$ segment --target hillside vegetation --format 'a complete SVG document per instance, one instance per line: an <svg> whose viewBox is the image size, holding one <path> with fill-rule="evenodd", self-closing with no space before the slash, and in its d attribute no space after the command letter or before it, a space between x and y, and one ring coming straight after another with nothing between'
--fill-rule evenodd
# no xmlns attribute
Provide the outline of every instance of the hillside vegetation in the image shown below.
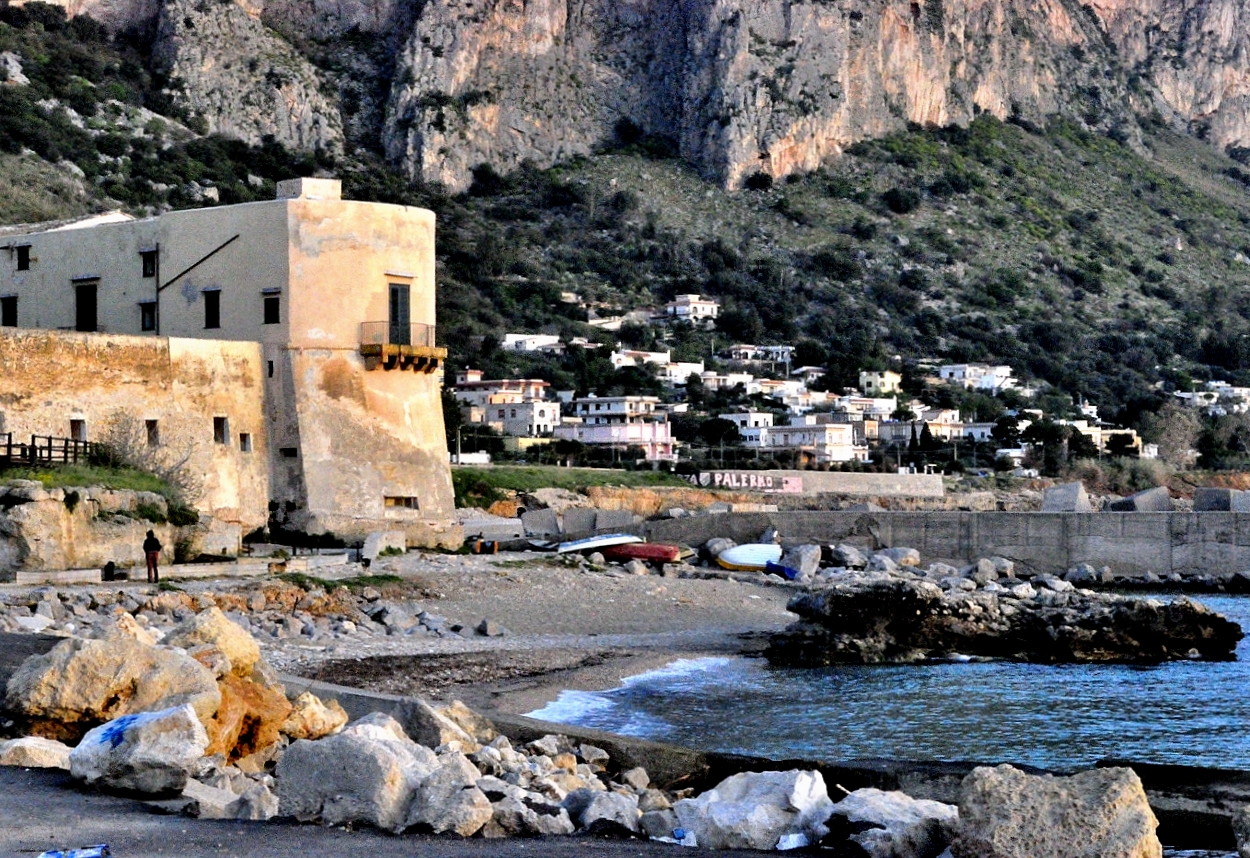
<svg viewBox="0 0 1250 858"><path fill-rule="evenodd" d="M1132 425L1165 402L1166 393L1213 377L1250 385L1250 299L1242 286L1250 275L1250 168L1146 118L1143 151L1061 120L1044 128L979 117L969 128L919 129L858 145L823 170L776 186L758 175L739 193L718 190L673 156L673 144L625 121L599 154L543 171L525 169L505 177L483 164L467 194L456 196L403 180L366 147L336 162L269 143L258 147L198 133L196 117L178 115L138 36L111 38L84 16L67 23L59 9L34 3L0 10L0 50L20 53L28 85L0 85L0 220L32 221L121 206L133 212L271 198L275 180L320 170L341 176L346 197L429 206L439 214L439 337L451 352L450 365L548 378L558 387L605 392L652 390L656 383L641 371L611 373L604 354L577 350L558 360L503 352L497 347L504 331L554 332L617 340L585 325L586 308L560 301L560 292L574 292L602 315L657 304L681 292L698 292L720 298L725 308L716 332L677 330L662 343L678 359L701 359L734 341L795 343L797 363L827 365L831 388L855 383L858 368L883 366L897 357L914 380L917 360L1009 362L1023 376L1100 405L1103 415ZM619 336L634 346L658 345L656 329L627 327Z"/></svg>

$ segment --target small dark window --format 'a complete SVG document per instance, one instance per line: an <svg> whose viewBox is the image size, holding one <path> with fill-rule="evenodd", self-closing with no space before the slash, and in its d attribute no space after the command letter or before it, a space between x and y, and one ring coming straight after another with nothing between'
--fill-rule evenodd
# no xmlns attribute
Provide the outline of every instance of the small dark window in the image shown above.
<svg viewBox="0 0 1250 858"><path fill-rule="evenodd" d="M31 259L30 253L31 247L27 244L16 248L17 271L29 270Z"/></svg>
<svg viewBox="0 0 1250 858"><path fill-rule="evenodd" d="M0 299L0 326L7 327L17 327L17 296L9 296Z"/></svg>
<svg viewBox="0 0 1250 858"><path fill-rule="evenodd" d="M208 291L203 293L205 312L205 323L204 327L207 329L216 329L221 327L220 306L220 297L221 293L218 291Z"/></svg>
<svg viewBox="0 0 1250 858"><path fill-rule="evenodd" d="M214 442L221 445L229 445L230 441L229 423L227 417L213 417L214 435Z"/></svg>
<svg viewBox="0 0 1250 858"><path fill-rule="evenodd" d="M298 457L298 448L294 447L282 447L279 452L284 458L294 458Z"/></svg>
<svg viewBox="0 0 1250 858"><path fill-rule="evenodd" d="M384 496L384 506L390 508L400 508L416 510L419 509L418 497L408 496Z"/></svg>
<svg viewBox="0 0 1250 858"><path fill-rule="evenodd" d="M156 331L156 302L143 302L139 304L141 317L140 322L141 331Z"/></svg>
<svg viewBox="0 0 1250 858"><path fill-rule="evenodd" d="M142 276L146 278L155 277L157 272L157 250L151 250L149 251L141 251L140 253L142 264Z"/></svg>
<svg viewBox="0 0 1250 858"><path fill-rule="evenodd" d="M239 448L242 453L252 453L252 437L250 433L240 433L239 438Z"/></svg>
<svg viewBox="0 0 1250 858"><path fill-rule="evenodd" d="M82 442L87 442L87 432L85 420L79 419L70 419L70 436L71 440Z"/></svg>
<svg viewBox="0 0 1250 858"><path fill-rule="evenodd" d="M280 295L276 294L264 295L263 302L263 323L267 325L276 324L280 324Z"/></svg>
<svg viewBox="0 0 1250 858"><path fill-rule="evenodd" d="M155 420L145 420L145 424L147 444L150 447L155 447L160 445L159 421Z"/></svg>
<svg viewBox="0 0 1250 858"><path fill-rule="evenodd" d="M269 379L274 377L274 361L270 360L267 363L267 371Z"/></svg>

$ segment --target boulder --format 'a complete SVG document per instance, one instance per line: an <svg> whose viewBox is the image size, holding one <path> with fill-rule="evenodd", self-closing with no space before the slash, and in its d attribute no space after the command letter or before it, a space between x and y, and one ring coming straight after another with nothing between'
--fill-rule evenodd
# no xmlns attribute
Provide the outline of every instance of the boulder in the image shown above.
<svg viewBox="0 0 1250 858"><path fill-rule="evenodd" d="M458 742L465 753L473 753L479 749L481 743L451 719L424 701L416 698L406 698L396 710L395 715L406 734L419 744L433 748L452 742Z"/></svg>
<svg viewBox="0 0 1250 858"><path fill-rule="evenodd" d="M865 788L854 791L832 807L833 817L843 817L858 828L865 824L874 826L850 836L872 858L904 858L908 856L935 856L944 850L950 840L950 829L958 819L958 807L934 801L914 799L901 792Z"/></svg>
<svg viewBox="0 0 1250 858"><path fill-rule="evenodd" d="M1113 502L1109 506L1110 511L1125 512L1171 512L1174 508L1171 497L1166 487L1159 486L1142 491Z"/></svg>
<svg viewBox="0 0 1250 858"><path fill-rule="evenodd" d="M785 552L781 559L780 564L798 572L798 581L810 581L819 570L822 554L821 546L808 544L794 547Z"/></svg>
<svg viewBox="0 0 1250 858"><path fill-rule="evenodd" d="M8 680L5 699L7 709L20 714L30 723L32 733L70 740L75 739L89 728L123 715L154 711L189 704L205 724L221 705L221 694L213 673L189 656L173 650L144 644L115 626L101 639L66 639L45 654L29 657Z"/></svg>
<svg viewBox="0 0 1250 858"><path fill-rule="evenodd" d="M48 768L69 769L69 756L72 748L60 742L36 736L28 736L6 741L0 741L0 766L17 766L31 768Z"/></svg>
<svg viewBox="0 0 1250 858"><path fill-rule="evenodd" d="M1237 858L1250 858L1250 806L1243 806L1235 811L1232 816L1232 824L1237 846Z"/></svg>
<svg viewBox="0 0 1250 858"><path fill-rule="evenodd" d="M1101 579L1099 572L1091 565L1087 563L1080 563L1068 570L1063 576L1063 580L1075 586L1079 586L1084 587L1093 584L1099 583Z"/></svg>
<svg viewBox="0 0 1250 858"><path fill-rule="evenodd" d="M569 793L561 802L561 807L568 811L570 818L579 829L588 829L598 821L603 820L618 824L634 832L639 831L639 816L638 801L636 796L602 790L583 788Z"/></svg>
<svg viewBox="0 0 1250 858"><path fill-rule="evenodd" d="M271 818L277 815L279 810L279 800L275 793L263 783L253 783L242 792L233 804L229 806L230 818L240 820L263 821Z"/></svg>
<svg viewBox="0 0 1250 858"><path fill-rule="evenodd" d="M348 715L336 699L324 702L310 692L305 691L292 702L291 712L278 729L292 740L302 739L315 740L336 732L344 727L348 722Z"/></svg>
<svg viewBox="0 0 1250 858"><path fill-rule="evenodd" d="M981 585L996 581L999 577L999 573L993 561L985 558L981 558L960 572L967 578Z"/></svg>
<svg viewBox="0 0 1250 858"><path fill-rule="evenodd" d="M285 723L293 710L281 686L271 688L233 674L223 678L218 684L221 694L221 704L216 714L206 724L210 737L209 754L222 753L229 762L252 755L276 743Z"/></svg>
<svg viewBox="0 0 1250 858"><path fill-rule="evenodd" d="M1092 512L1092 507L1083 484L1079 482L1058 485L1048 488L1044 491L1041 512Z"/></svg>
<svg viewBox="0 0 1250 858"><path fill-rule="evenodd" d="M714 537L706 542L702 549L712 558L716 558L723 552L736 545L734 541L730 539L722 537Z"/></svg>
<svg viewBox="0 0 1250 858"><path fill-rule="evenodd" d="M960 787L959 817L950 849L955 858L1083 858L1096 855L1100 858L1159 858L1163 850L1155 832L1158 823L1149 806L1139 777L1129 768L1110 768L1085 771L1069 777L1029 775L1009 765L975 768Z"/></svg>
<svg viewBox="0 0 1250 858"><path fill-rule="evenodd" d="M868 559L866 555L853 545L845 544L840 544L832 549L831 560L833 565L853 569L862 569L867 567Z"/></svg>
<svg viewBox="0 0 1250 858"><path fill-rule="evenodd" d="M191 772L204 753L208 743L208 736L197 714L189 704L158 711L125 715L89 731L69 756L71 776L88 784L112 790L152 795L182 792L186 785Z"/></svg>
<svg viewBox="0 0 1250 858"><path fill-rule="evenodd" d="M555 836L573 834L575 828L566 810L556 805L546 805L512 796L506 796L492 804L492 820L483 830L483 835L489 837L512 836Z"/></svg>
<svg viewBox="0 0 1250 858"><path fill-rule="evenodd" d="M783 837L802 834L814 843L827 832L823 824L833 808L820 772L792 770L781 772L747 772L734 775L698 797L678 801L674 808L682 827L695 835L699 847L715 849L775 849Z"/></svg>
<svg viewBox="0 0 1250 858"><path fill-rule="evenodd" d="M878 555L884 555L894 562L897 566L916 567L920 565L920 554L918 550L913 548L900 547L896 548L885 548L875 553Z"/></svg>
<svg viewBox="0 0 1250 858"><path fill-rule="evenodd" d="M406 818L406 827L415 827L438 834L452 832L466 838L475 834L493 817L493 808L483 792L475 784L481 776L477 768L460 752L451 752L439 756L437 768L418 786Z"/></svg>
<svg viewBox="0 0 1250 858"><path fill-rule="evenodd" d="M227 618L221 610L214 606L201 611L193 617L175 626L162 641L165 645L189 650L200 645L207 644L217 648L228 658L236 675L243 677L249 676L260 657L259 645L246 630Z"/></svg>
<svg viewBox="0 0 1250 858"><path fill-rule="evenodd" d="M417 788L438 766L438 760L432 751L413 742L394 719L375 713L349 725L338 733L315 741L301 740L294 742L284 753L275 770L280 812L303 821L319 821L332 825L358 821L396 832L406 825L408 811Z"/></svg>
<svg viewBox="0 0 1250 858"><path fill-rule="evenodd" d="M459 700L453 700L450 704L437 710L443 716L467 733L477 742L484 745L488 744L499 738L498 730L490 720L476 712Z"/></svg>

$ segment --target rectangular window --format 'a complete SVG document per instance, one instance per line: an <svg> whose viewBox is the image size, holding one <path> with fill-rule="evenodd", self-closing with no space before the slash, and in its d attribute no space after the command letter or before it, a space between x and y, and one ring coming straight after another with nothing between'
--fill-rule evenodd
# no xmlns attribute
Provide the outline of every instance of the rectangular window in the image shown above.
<svg viewBox="0 0 1250 858"><path fill-rule="evenodd" d="M142 276L145 278L155 277L157 273L157 250L140 251L142 266Z"/></svg>
<svg viewBox="0 0 1250 858"><path fill-rule="evenodd" d="M213 417L214 439L215 443L222 445L229 445L230 441L230 435L228 418L224 417Z"/></svg>
<svg viewBox="0 0 1250 858"><path fill-rule="evenodd" d="M418 497L408 496L384 496L384 506L388 508L399 508L415 510L419 509Z"/></svg>
<svg viewBox="0 0 1250 858"><path fill-rule="evenodd" d="M267 373L269 378L274 378L274 361L270 360L267 363Z"/></svg>
<svg viewBox="0 0 1250 858"><path fill-rule="evenodd" d="M97 305L97 295L98 281L75 284L76 311L75 330L82 332L93 332L98 330Z"/></svg>
<svg viewBox="0 0 1250 858"><path fill-rule="evenodd" d="M263 296L263 324L271 325L280 323L280 295L276 294L268 294Z"/></svg>
<svg viewBox="0 0 1250 858"><path fill-rule="evenodd" d="M87 430L85 420L81 419L70 419L70 436L71 440L82 442L87 442Z"/></svg>
<svg viewBox="0 0 1250 858"><path fill-rule="evenodd" d="M139 304L140 314L140 325L141 331L156 331L156 310L157 304L153 301L146 301Z"/></svg>
<svg viewBox="0 0 1250 858"><path fill-rule="evenodd" d="M16 247L16 254L17 270L21 271L25 270L29 270L31 258L30 253L31 248L29 244Z"/></svg>
<svg viewBox="0 0 1250 858"><path fill-rule="evenodd" d="M8 296L0 299L0 326L7 327L17 327L17 296Z"/></svg>
<svg viewBox="0 0 1250 858"><path fill-rule="evenodd" d="M239 447L241 452L246 453L252 453L252 437L250 433L240 433L239 438Z"/></svg>
<svg viewBox="0 0 1250 858"><path fill-rule="evenodd" d="M294 447L282 447L279 451L284 458L298 458L298 448Z"/></svg>
<svg viewBox="0 0 1250 858"><path fill-rule="evenodd" d="M147 446L152 447L156 447L160 445L159 421L155 420L145 420Z"/></svg>
<svg viewBox="0 0 1250 858"><path fill-rule="evenodd" d="M215 329L220 328L221 324L220 319L220 291L207 291L202 293L204 298L205 318L204 328L208 329Z"/></svg>

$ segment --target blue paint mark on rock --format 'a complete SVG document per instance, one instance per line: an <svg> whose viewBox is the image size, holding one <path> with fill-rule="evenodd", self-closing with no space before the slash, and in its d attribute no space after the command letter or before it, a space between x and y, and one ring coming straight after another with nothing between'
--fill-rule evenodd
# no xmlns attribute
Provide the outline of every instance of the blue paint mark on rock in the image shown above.
<svg viewBox="0 0 1250 858"><path fill-rule="evenodd" d="M133 714L120 717L103 726L97 738L101 744L108 742L113 749L117 747L125 740L125 734L131 725L140 720L138 715Z"/></svg>

